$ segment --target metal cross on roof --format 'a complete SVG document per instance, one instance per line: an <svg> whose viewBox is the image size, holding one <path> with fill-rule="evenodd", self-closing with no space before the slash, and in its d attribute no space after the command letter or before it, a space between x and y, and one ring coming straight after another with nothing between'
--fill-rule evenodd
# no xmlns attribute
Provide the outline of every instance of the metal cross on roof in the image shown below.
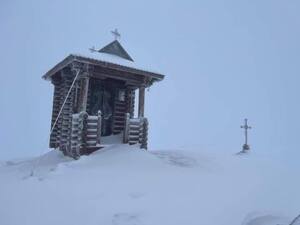
<svg viewBox="0 0 300 225"><path fill-rule="evenodd" d="M121 35L116 28L113 32L112 30L111 32L113 35L115 39L116 40L120 39Z"/></svg>
<svg viewBox="0 0 300 225"><path fill-rule="evenodd" d="M249 126L248 125L248 119L244 119L244 125L240 127L244 129L245 129L245 144L243 146L243 151L250 150L250 146L248 144L248 129L250 129L253 127Z"/></svg>

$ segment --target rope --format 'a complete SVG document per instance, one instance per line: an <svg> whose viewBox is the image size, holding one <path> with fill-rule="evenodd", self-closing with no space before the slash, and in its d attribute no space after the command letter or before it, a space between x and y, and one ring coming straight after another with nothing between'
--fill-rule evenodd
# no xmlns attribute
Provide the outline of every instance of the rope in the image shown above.
<svg viewBox="0 0 300 225"><path fill-rule="evenodd" d="M300 219L300 214L295 218L294 218L292 222L291 221L290 225L296 225L297 221L298 223Z"/></svg>
<svg viewBox="0 0 300 225"><path fill-rule="evenodd" d="M69 96L73 87L78 76L80 72L80 70L78 70L76 75L69 90L65 99L59 112L57 117L56 118L56 119L50 131L50 135L51 135L59 118L65 104L67 100L67 99Z"/></svg>
<svg viewBox="0 0 300 225"><path fill-rule="evenodd" d="M65 104L68 98L75 83L80 72L80 68L79 70L78 68L77 73L73 81L69 90L68 91L64 101L56 118L55 123L54 121L52 128L51 126L50 135L49 135L50 137L52 133L59 118L61 114ZM30 177L34 176L34 172L40 161L42 157L38 157L38 158L34 164L30 174Z"/></svg>

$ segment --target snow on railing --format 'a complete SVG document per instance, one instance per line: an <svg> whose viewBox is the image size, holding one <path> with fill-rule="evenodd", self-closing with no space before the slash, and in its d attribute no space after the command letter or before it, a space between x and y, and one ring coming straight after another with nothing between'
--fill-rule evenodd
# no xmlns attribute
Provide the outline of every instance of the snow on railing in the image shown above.
<svg viewBox="0 0 300 225"><path fill-rule="evenodd" d="M97 147L100 143L101 135L101 111L98 111L98 115L96 116L91 116L86 113L87 112L82 112L75 114L72 115L72 123L71 138L69 151L67 151L67 155L71 157L76 159L80 157L80 155L84 154L91 148Z"/></svg>
<svg viewBox="0 0 300 225"><path fill-rule="evenodd" d="M138 118L130 118L130 114L128 112L126 115L126 120L125 124L124 135L123 139L124 143L127 143L131 145L134 144L140 144L140 147L146 149L147 149L147 145L148 127L148 122L147 118L142 117Z"/></svg>

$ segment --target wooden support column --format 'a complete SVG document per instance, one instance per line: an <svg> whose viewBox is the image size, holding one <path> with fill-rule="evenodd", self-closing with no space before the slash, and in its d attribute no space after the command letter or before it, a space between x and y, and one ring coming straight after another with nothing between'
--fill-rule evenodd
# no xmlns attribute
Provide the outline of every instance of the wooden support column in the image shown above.
<svg viewBox="0 0 300 225"><path fill-rule="evenodd" d="M141 86L139 89L139 101L138 114L139 119L140 117L144 117L144 112L145 96L145 86Z"/></svg>
<svg viewBox="0 0 300 225"><path fill-rule="evenodd" d="M89 77L84 77L81 83L81 90L79 104L79 112L83 111L86 112L87 106L88 95L89 81Z"/></svg>
<svg viewBox="0 0 300 225"><path fill-rule="evenodd" d="M101 127L102 119L102 114L100 110L98 112L97 130L97 143L95 143L100 145L101 143L101 129L102 125Z"/></svg>
<svg viewBox="0 0 300 225"><path fill-rule="evenodd" d="M134 113L135 97L135 90L133 88L127 87L126 90L126 95L125 99L126 103L126 113L127 111L130 115L130 118L133 118L134 117Z"/></svg>

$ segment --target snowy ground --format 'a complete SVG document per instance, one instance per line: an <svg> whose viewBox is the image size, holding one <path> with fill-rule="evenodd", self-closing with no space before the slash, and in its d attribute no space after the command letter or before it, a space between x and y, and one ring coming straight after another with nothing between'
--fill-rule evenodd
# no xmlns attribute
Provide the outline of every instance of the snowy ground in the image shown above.
<svg viewBox="0 0 300 225"><path fill-rule="evenodd" d="M278 158L259 157L255 154L237 155L215 155L210 153L181 151L144 151L131 146L115 145L75 161L65 157L57 151L52 151L38 158L21 161L0 162L0 225L7 225L154 225L262 225L277 224L288 225L300 212L300 191L299 173L300 165L287 165ZM39 162L32 177L29 175L36 162Z"/></svg>

